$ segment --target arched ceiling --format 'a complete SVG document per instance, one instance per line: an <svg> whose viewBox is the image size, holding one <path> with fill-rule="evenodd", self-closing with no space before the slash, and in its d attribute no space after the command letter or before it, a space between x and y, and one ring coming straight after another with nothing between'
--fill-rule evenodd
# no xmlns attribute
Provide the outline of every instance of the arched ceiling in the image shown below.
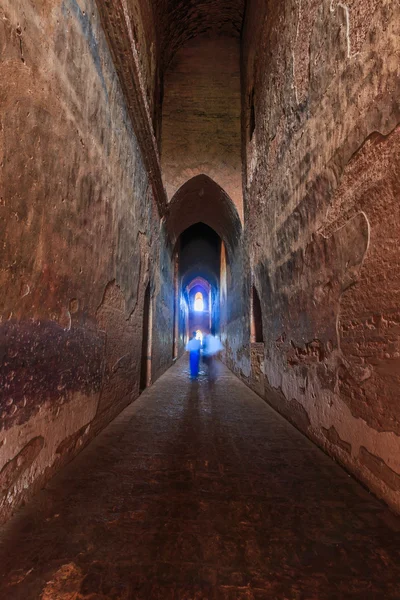
<svg viewBox="0 0 400 600"><path fill-rule="evenodd" d="M102 25L109 43L114 63L126 101L127 110L135 132L160 216L166 216L168 201L162 177L160 155L162 116L161 108L163 104L165 72L176 52L190 41L202 35L219 39L240 38L246 0L97 0ZM217 109L214 116L215 129L228 126L218 117L223 114L232 126L240 122L240 114L231 116L230 111L219 107L221 99L218 95ZM217 174L210 172L211 177L216 178L226 190L228 177L220 177L220 166L226 161L225 156L218 155ZM228 181L241 169L235 164L229 168ZM223 138L221 143L227 147L233 144L228 139ZM222 80L217 83L224 90L230 88ZM217 48L210 61L220 54ZM239 130L237 145L240 151L240 128ZM226 104L229 108L233 103L229 97ZM200 172L197 164L192 174ZM241 212L241 195L237 206ZM228 191L236 202L233 190ZM240 184L235 186L235 190L241 188Z"/></svg>
<svg viewBox="0 0 400 600"><path fill-rule="evenodd" d="M212 268L211 268L205 263L200 261L193 264L188 269L187 268L182 276L182 288L189 291L190 284L194 279L199 277L204 280L208 282L208 288L213 288L211 287L217 288L219 283L218 277Z"/></svg>
<svg viewBox="0 0 400 600"><path fill-rule="evenodd" d="M198 35L210 32L240 37L244 12L245 0L153 0L154 12L159 43L160 55L164 68L168 65L175 52L189 40Z"/></svg>
<svg viewBox="0 0 400 600"><path fill-rule="evenodd" d="M189 293L191 290L197 286L201 286L207 293L211 289L211 285L208 280L207 280L200 276L197 276L193 279L192 279L190 283L185 286Z"/></svg>
<svg viewBox="0 0 400 600"><path fill-rule="evenodd" d="M242 229L239 215L231 199L218 184L205 175L198 175L185 183L176 193L169 204L166 225L174 245L181 233L196 223L204 223L213 229L225 243L229 250L233 252L240 238Z"/></svg>

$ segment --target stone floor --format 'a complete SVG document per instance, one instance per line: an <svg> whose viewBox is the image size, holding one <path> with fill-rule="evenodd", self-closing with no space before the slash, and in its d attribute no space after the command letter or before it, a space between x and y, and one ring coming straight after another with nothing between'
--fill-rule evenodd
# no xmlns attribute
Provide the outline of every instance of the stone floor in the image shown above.
<svg viewBox="0 0 400 600"><path fill-rule="evenodd" d="M198 383L189 383L186 362L179 362L128 408L26 508L18 513L3 532L0 560L0 599L5 600L202 600L246 600L400 599L400 520L396 517L224 368L212 394L203 375Z"/></svg>

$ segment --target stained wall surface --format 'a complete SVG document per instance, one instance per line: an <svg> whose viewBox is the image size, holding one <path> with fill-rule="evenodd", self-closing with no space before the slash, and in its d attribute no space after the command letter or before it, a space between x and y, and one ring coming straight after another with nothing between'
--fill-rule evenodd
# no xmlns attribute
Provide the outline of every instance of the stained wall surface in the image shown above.
<svg viewBox="0 0 400 600"><path fill-rule="evenodd" d="M390 0L352 0L344 4L329 0L289 0L283 3L250 0L247 7L243 46L243 136L246 176L244 197L246 236L253 282L260 295L263 315L264 347L259 360L259 348L246 354L252 358L248 379L281 412L395 508L400 509L400 306L399 183L400 132L399 123L400 5ZM238 370L243 359L234 347L231 364Z"/></svg>
<svg viewBox="0 0 400 600"><path fill-rule="evenodd" d="M159 50L158 39L156 34L157 22L156 17L151 2L140 0L128 0L127 5L129 21L132 29L133 38L138 54L146 97L150 111L154 122L157 117L157 110L156 101L158 101L157 88L159 77L159 69L157 69L159 54Z"/></svg>
<svg viewBox="0 0 400 600"><path fill-rule="evenodd" d="M171 256L159 219L107 45L99 21L94 0L69 0L31 3L24 0L2 0L0 10L0 178L0 240L1 254L0 277L0 407L0 520L4 520L11 512L83 446L129 402L138 395L143 317L144 290L150 280L154 330L152 363L153 379L166 369L172 361L173 293Z"/></svg>
<svg viewBox="0 0 400 600"><path fill-rule="evenodd" d="M206 175L221 187L233 201L240 216L242 216L241 130L240 63L240 50L239 41L236 37L203 35L196 37L180 49L173 58L164 77L164 97L162 115L161 157L164 183L169 199L189 180L195 176Z"/></svg>

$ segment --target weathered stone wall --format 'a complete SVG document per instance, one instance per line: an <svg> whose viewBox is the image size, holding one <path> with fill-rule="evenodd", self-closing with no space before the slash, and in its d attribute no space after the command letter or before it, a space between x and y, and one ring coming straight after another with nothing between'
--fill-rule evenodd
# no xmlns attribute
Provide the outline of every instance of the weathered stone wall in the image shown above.
<svg viewBox="0 0 400 600"><path fill-rule="evenodd" d="M251 381L250 324L250 288L251 277L247 252L243 235L238 236L237 244L231 248L227 248L226 265L221 260L221 279L223 287L226 287L226 301L221 303L221 340L224 346L223 360L232 371L250 385Z"/></svg>
<svg viewBox="0 0 400 600"><path fill-rule="evenodd" d="M146 0L127 0L128 14L140 62L142 75L150 111L154 119L156 118L155 111L156 111L155 102L156 87L158 74L157 66L159 55L158 39L156 34L157 18L152 3Z"/></svg>
<svg viewBox="0 0 400 600"><path fill-rule="evenodd" d="M250 0L247 8L243 47L242 132L245 161L245 221L252 270L263 308L265 351L261 369L265 376L266 399L394 507L400 510L400 305L399 180L400 134L399 123L400 5L392 0L352 0L344 4L333 0L289 0L283 3Z"/></svg>
<svg viewBox="0 0 400 600"><path fill-rule="evenodd" d="M161 155L164 184L170 200L180 187L193 177L204 174L218 184L231 198L240 216L242 212L241 138L240 133L241 102L240 97L240 47L238 38L223 36L198 36L189 42L176 53L164 77L164 97L162 118Z"/></svg>
<svg viewBox="0 0 400 600"><path fill-rule="evenodd" d="M150 278L153 304L153 378L159 375L172 361L173 268L170 255L149 188L141 158L93 0L57 0L53 1L3 0L0 5L0 250L0 301L0 521L5 518L138 394L143 316L144 291Z"/></svg>

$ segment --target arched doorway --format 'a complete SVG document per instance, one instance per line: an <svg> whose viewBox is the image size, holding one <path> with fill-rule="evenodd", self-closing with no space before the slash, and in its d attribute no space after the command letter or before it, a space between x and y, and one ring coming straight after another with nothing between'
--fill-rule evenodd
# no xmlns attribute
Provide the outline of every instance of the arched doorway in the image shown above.
<svg viewBox="0 0 400 600"><path fill-rule="evenodd" d="M170 202L166 226L174 247L174 252L178 273L178 284L175 288L175 305L174 336L177 341L174 346L175 357L184 349L183 337L191 336L194 331L201 330L203 334L211 332L221 335L221 327L226 331L229 318L236 318L241 312L240 305L239 280L233 280L233 289L228 291L228 285L232 282L227 276L228 255L232 265L239 270L238 266L241 260L241 222L236 208L231 199L222 188L206 175L198 175L187 181L176 193ZM235 300L234 309L229 312L227 302L228 293ZM185 310L189 328L186 328L186 335L182 336ZM221 298L223 298L223 321L221 321ZM223 288L221 297L221 284Z"/></svg>
<svg viewBox="0 0 400 600"><path fill-rule="evenodd" d="M213 229L224 242L229 253L233 253L241 237L242 229L241 221L236 208L231 199L220 186L207 176L203 174L192 178L179 188L169 203L169 210L167 222L167 227L173 244L175 245L180 235L186 230L197 223L202 223Z"/></svg>
<svg viewBox="0 0 400 600"><path fill-rule="evenodd" d="M262 312L261 305L258 293L254 285L252 288L251 317L251 343L263 343L263 333Z"/></svg>
<svg viewBox="0 0 400 600"><path fill-rule="evenodd" d="M150 291L150 281L146 288L144 297L143 314L142 344L141 359L140 388L141 393L151 382L151 358L152 336L151 332L152 330L152 311Z"/></svg>
<svg viewBox="0 0 400 600"><path fill-rule="evenodd" d="M200 291L199 291L195 294L194 305L194 311L199 312L203 312L204 310L204 302L203 293Z"/></svg>
<svg viewBox="0 0 400 600"><path fill-rule="evenodd" d="M189 325L190 333L196 331L199 338L211 332L213 321L213 317L215 318L213 301L213 297L216 297L218 291L217 287L218 283L216 279L212 279L212 283L203 277L199 276L191 280L185 287L185 295L188 299L189 315ZM188 277L184 277L182 282L186 283Z"/></svg>

